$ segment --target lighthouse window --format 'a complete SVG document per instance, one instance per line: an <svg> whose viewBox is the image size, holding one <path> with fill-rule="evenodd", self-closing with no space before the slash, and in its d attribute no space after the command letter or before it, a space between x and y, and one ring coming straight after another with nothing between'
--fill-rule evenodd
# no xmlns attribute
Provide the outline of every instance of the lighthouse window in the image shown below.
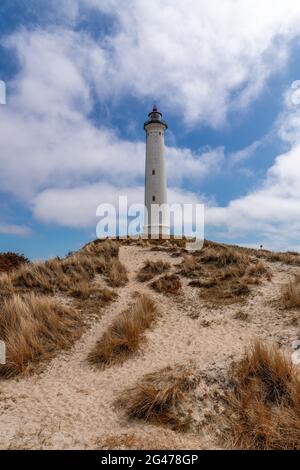
<svg viewBox="0 0 300 470"><path fill-rule="evenodd" d="M155 170L153 168L152 173L152 175L155 175Z"/></svg>
<svg viewBox="0 0 300 470"><path fill-rule="evenodd" d="M155 202L155 196L152 196L152 202Z"/></svg>

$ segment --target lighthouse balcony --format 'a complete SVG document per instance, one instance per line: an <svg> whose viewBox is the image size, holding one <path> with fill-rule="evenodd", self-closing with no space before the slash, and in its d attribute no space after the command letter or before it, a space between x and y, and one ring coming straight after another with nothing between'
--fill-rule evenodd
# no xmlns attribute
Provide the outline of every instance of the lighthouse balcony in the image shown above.
<svg viewBox="0 0 300 470"><path fill-rule="evenodd" d="M166 130L168 127L167 122L162 119L157 119L149 118L144 124L144 129L146 129L146 125L147 126L151 124L162 124L165 128Z"/></svg>

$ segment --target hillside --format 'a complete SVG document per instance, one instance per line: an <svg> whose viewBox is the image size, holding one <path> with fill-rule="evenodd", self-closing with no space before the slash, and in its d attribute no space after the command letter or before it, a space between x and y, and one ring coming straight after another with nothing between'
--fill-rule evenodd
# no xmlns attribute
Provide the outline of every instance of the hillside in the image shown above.
<svg viewBox="0 0 300 470"><path fill-rule="evenodd" d="M121 242L97 241L62 260L58 259L36 265L26 264L0 276L1 297L0 338L7 341L7 364L0 367L0 449L65 449L70 448L99 449L211 449L240 447L259 448L300 448L300 415L295 404L300 398L300 385L297 367L290 364L292 341L299 339L299 318L300 298L299 277L300 256L295 253L281 254L215 244L207 241L201 252L191 254L185 253L183 243L173 241L152 243L127 240ZM249 388L259 400L259 411L246 393ZM274 423L282 418L281 427L282 435L275 433ZM242 435L251 428L252 435L246 440Z"/></svg>

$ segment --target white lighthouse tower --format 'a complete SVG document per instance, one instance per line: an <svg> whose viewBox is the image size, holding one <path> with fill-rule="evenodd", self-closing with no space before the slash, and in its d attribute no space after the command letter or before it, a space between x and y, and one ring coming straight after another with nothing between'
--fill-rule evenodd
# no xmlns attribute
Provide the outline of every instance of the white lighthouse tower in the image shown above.
<svg viewBox="0 0 300 470"><path fill-rule="evenodd" d="M148 114L148 119L143 126L146 133L146 156L145 179L145 206L147 209L145 216L144 235L157 237L169 234L169 220L167 208L167 186L164 151L164 135L165 131L168 127L167 123L162 119L162 115L154 104L152 111ZM162 210L158 210L159 206Z"/></svg>

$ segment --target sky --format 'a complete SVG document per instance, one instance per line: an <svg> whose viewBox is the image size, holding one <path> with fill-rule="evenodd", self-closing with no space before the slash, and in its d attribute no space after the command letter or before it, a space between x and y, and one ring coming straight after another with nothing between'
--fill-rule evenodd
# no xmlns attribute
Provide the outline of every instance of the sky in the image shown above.
<svg viewBox="0 0 300 470"><path fill-rule="evenodd" d="M101 203L116 202L118 195L127 195L130 202L143 203L145 152L144 122L153 104L157 104L169 126L166 136L166 152L169 202L205 204L205 237L222 242L287 251L300 249L300 3L292 0L163 0L0 0L0 79L6 83L6 105L0 105L0 251L13 251L24 254L32 260L64 255L96 237L96 208Z"/></svg>

